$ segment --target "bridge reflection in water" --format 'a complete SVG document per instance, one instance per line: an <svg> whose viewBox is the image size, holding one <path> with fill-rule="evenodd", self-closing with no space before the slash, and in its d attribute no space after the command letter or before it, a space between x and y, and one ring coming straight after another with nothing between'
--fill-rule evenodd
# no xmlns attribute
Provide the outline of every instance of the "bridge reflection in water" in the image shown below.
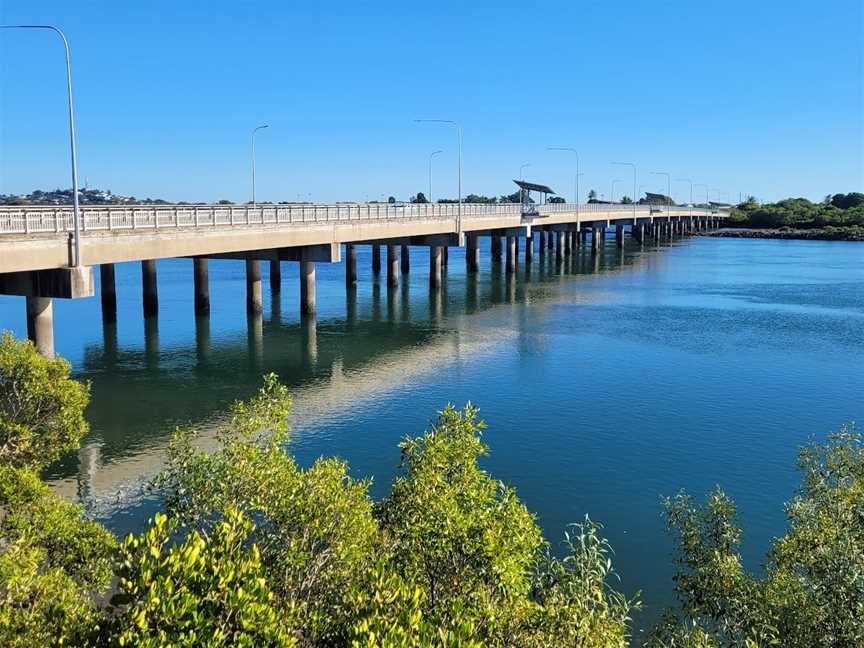
<svg viewBox="0 0 864 648"><path fill-rule="evenodd" d="M262 373L275 372L288 387L296 403L291 426L303 430L336 413L343 415L404 384L423 381L425 376L446 371L451 364L498 351L502 346L527 345L528 335L549 306L574 300L574 292L560 289L598 273L622 271L664 263L655 248L609 249L600 256L584 248L560 260L550 253L508 275L500 261L492 261L489 273L452 273L438 290L429 290L422 277L390 287L382 277L373 281L370 294L358 295L357 288L346 290L342 317L285 319L278 293L271 295L269 314L249 314L245 334L212 335L210 316L195 317L194 338L163 344L160 340L160 320L156 316L145 319L143 347L119 345L116 322L103 322L102 343L86 347L78 372L92 384L92 403L87 415L93 429L77 456L61 462L50 470L51 483L66 499L82 501L95 516L104 517L138 497L144 484L163 466L167 445L176 426L192 423L202 431L202 446L213 448L215 427L232 401L251 396L260 386Z"/></svg>

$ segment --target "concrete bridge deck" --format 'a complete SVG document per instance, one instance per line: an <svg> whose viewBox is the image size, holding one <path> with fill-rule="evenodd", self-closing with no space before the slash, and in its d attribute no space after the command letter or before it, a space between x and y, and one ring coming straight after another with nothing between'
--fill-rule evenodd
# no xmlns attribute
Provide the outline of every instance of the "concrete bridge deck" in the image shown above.
<svg viewBox="0 0 864 648"><path fill-rule="evenodd" d="M525 238L524 262L532 262L536 240L539 254L553 253L559 262L590 237L593 254L601 252L607 228L614 225L618 247L623 246L625 227L640 244L647 238L671 237L718 225L726 214L713 210L673 206L550 203L543 205L501 204L352 204L326 205L165 205L83 206L81 210L80 265L73 267L73 212L71 207L20 206L0 208L0 294L27 296L28 335L45 355L53 355L53 330L52 299L85 297L94 295L93 265L100 265L103 316L109 321L117 319L113 263L141 261L144 317L158 314L157 258L189 257L193 259L195 313L201 315L209 314L208 258L226 258L246 261L248 313L255 314L263 311L260 262L269 260L271 290L279 290L281 261L295 261L301 264L301 314L315 316L315 262L340 262L343 244L346 252L346 285L350 290L357 282L355 245L371 244L373 271L377 274L381 269L380 246L386 246L387 286L397 286L399 273L410 272L409 246L430 247L430 289L440 289L450 247L466 247L467 272L479 271L479 236L491 236L493 259L499 259L506 250L506 272L515 273L521 238Z"/></svg>

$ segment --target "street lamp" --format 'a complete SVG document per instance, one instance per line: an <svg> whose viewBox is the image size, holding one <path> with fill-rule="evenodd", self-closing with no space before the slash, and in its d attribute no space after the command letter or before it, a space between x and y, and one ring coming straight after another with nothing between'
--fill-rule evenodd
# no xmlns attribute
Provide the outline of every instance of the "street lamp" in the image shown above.
<svg viewBox="0 0 864 648"><path fill-rule="evenodd" d="M637 187L637 173L636 164L629 162L612 162L613 165L619 165L628 166L632 167L633 171L633 194L634 192L633 208L634 220L636 216L636 204L635 195Z"/></svg>
<svg viewBox="0 0 864 648"><path fill-rule="evenodd" d="M582 173L580 173L579 168L580 163L578 151L574 148L570 147L547 147L547 150L564 151L572 152L576 157L576 170L574 186L575 188L575 198L577 221L579 220L578 213L579 215L579 178Z"/></svg>
<svg viewBox="0 0 864 648"><path fill-rule="evenodd" d="M76 141L75 133L71 70L70 49L65 35L59 28L49 25L1 25L0 29L45 29L50 30L58 34L63 42L65 51L69 132L71 155L73 212L74 233L72 266L77 267L82 265L80 245L80 215L78 191L77 164Z"/></svg>
<svg viewBox="0 0 864 648"><path fill-rule="evenodd" d="M520 180L523 180L523 169L531 166L531 163L524 163L520 166L519 170L519 174Z"/></svg>
<svg viewBox="0 0 864 648"><path fill-rule="evenodd" d="M667 180L667 197L670 202L670 207L672 206L671 203L673 203L671 193L671 175L667 172L657 172L653 171L649 173L653 175L658 175L665 176Z"/></svg>
<svg viewBox="0 0 864 648"><path fill-rule="evenodd" d="M443 152L442 150L437 150L430 153L428 161L428 192L429 190L428 202L431 203L433 202L432 195L432 161L434 156Z"/></svg>
<svg viewBox="0 0 864 648"><path fill-rule="evenodd" d="M685 182L689 183L690 187L689 200L689 214L692 218L693 200L693 183L691 179L687 178L680 178L675 180L678 182Z"/></svg>
<svg viewBox="0 0 864 648"><path fill-rule="evenodd" d="M415 119L415 123L444 123L452 125L457 129L458 137L458 201L457 224L457 235L461 235L462 227L462 142L463 136L462 127L456 121L440 119Z"/></svg>
<svg viewBox="0 0 864 648"><path fill-rule="evenodd" d="M252 204L254 207L256 203L255 184L255 133L260 130L268 128L269 124L263 124L253 129L251 135L251 157L252 179Z"/></svg>
<svg viewBox="0 0 864 648"><path fill-rule="evenodd" d="M699 183L693 185L693 186L698 187L704 187L705 189L705 202L706 208L710 208L709 201L709 188L707 184Z"/></svg>

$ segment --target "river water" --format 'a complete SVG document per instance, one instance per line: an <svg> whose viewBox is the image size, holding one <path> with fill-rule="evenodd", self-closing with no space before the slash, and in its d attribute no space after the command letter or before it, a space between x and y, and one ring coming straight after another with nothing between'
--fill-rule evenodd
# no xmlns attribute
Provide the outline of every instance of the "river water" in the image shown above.
<svg viewBox="0 0 864 648"><path fill-rule="evenodd" d="M75 377L92 382L91 431L81 451L49 470L48 477L63 496L83 501L88 512L120 533L139 529L157 505L141 488L160 467L173 427L191 422L209 431L231 401L254 393L264 372L276 371L295 396L292 450L304 466L322 454L346 457L356 476L374 476L372 494L382 497L399 463L398 442L404 435L419 434L444 404L475 402L489 425L484 437L492 450L484 465L494 476L515 487L552 542L558 544L567 523L589 516L605 525L624 590L642 589L646 610L637 619L638 628L652 621L673 598L671 548L661 514L660 498L684 488L700 497L718 483L737 500L744 529L743 555L749 567L758 568L772 537L784 531L783 505L799 484L795 464L798 446L851 420L864 420L864 247L861 243L690 238L658 246L616 248L611 240L597 258L583 248L559 267L548 254L509 280L483 247L480 275L465 275L463 253L453 249L442 297L430 297L426 250L413 248L410 278L390 293L384 277L373 279L368 246L359 249L357 295L346 297L343 265L318 265L318 319L314 327L299 322L297 264L284 264L282 293L273 300L264 274L266 309L262 320L246 321L243 262L210 261L211 318L196 320L193 314L191 260L159 261L160 317L146 325L141 316L140 265L117 265L118 324L102 327L98 298L55 303L56 349L73 363ZM1 297L0 328L25 335L23 298Z"/></svg>

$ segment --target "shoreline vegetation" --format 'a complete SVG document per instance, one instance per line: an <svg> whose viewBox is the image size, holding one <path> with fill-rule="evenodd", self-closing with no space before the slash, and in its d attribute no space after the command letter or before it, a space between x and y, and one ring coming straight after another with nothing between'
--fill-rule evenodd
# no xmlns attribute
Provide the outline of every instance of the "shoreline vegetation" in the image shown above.
<svg viewBox="0 0 864 648"><path fill-rule="evenodd" d="M723 229L698 233L699 235L732 238L781 239L847 241L864 241L864 193L853 193L827 195L821 203L815 203L803 198L790 198L773 203L760 204L752 197L733 207Z"/></svg>
<svg viewBox="0 0 864 648"><path fill-rule="evenodd" d="M118 538L97 522L84 518L81 507L61 501L40 478L42 468L77 447L89 428L84 415L90 386L70 378L67 361L40 357L33 344L0 335L0 645L11 648L45 646L184 648L274 647L429 648L533 647L625 648L634 641L631 614L641 602L617 590L612 549L589 517L567 527L563 542L547 540L514 489L480 468L478 461L490 451L477 408L446 406L422 435L405 437L399 445L400 469L383 500L371 499L368 480L352 478L345 460L323 457L304 470L292 458L287 420L292 405L286 389L271 373L256 396L233 405L218 434L219 447L211 453L197 449L195 428L178 429L169 451L168 466L150 486L163 506L140 534ZM853 427L845 427L822 443L808 445L800 452L801 487L787 506L786 535L776 539L759 574L743 569L735 503L718 487L701 503L682 491L661 501L673 542L679 606L669 610L643 643L650 648L728 648L861 646L864 636L864 443Z"/></svg>

